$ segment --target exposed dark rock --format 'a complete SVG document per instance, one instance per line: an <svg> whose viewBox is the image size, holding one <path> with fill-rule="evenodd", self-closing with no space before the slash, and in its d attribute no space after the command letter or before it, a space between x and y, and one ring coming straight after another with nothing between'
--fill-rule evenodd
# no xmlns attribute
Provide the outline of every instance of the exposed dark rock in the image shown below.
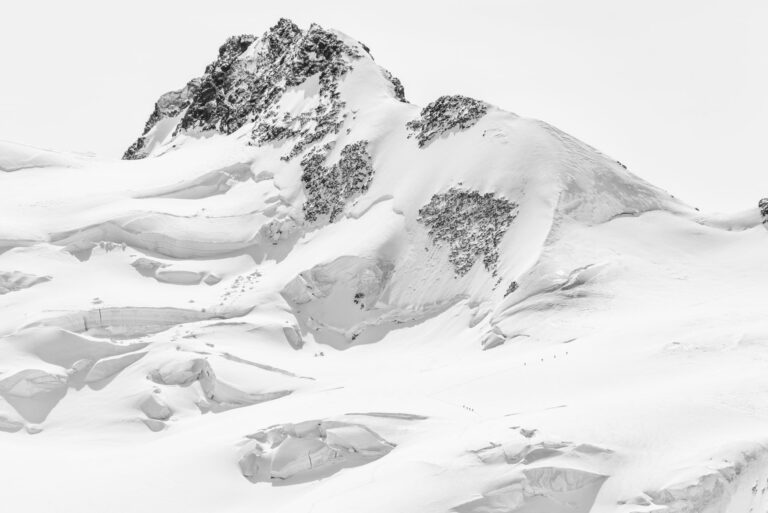
<svg viewBox="0 0 768 513"><path fill-rule="evenodd" d="M125 151L122 157L123 160L133 160L143 158L147 155L142 152L146 143L144 136L142 135Z"/></svg>
<svg viewBox="0 0 768 513"><path fill-rule="evenodd" d="M147 122L142 136L125 152L123 159L134 159L146 157L146 153L142 151L146 143L145 136L161 119L174 116L187 109L176 130L205 129L215 128L225 133L231 133L233 124L234 112L243 111L243 92L247 77L240 70L241 66L235 66L236 60L250 45L257 38L252 35L231 36L219 49L218 59L207 66L203 76L192 80L182 89L164 94L158 101L153 112Z"/></svg>
<svg viewBox="0 0 768 513"><path fill-rule="evenodd" d="M124 158L129 159L146 157L147 133L162 119L183 114L174 133L208 131L231 134L248 123L254 123L252 134L254 144L261 145L276 141L291 140L293 145L283 160L290 160L330 135L340 131L346 117L338 89L341 78L352 69L352 62L366 55L359 49L368 47L347 44L334 34L315 24L304 32L290 20L282 19L259 39L250 34L231 37L220 47L217 59L207 66L203 76L190 82L185 88L162 96L146 125L143 135L126 151ZM278 104L287 89L301 85L312 76L319 80L319 103L310 110L296 114L281 111ZM384 69L385 78L392 83L396 97L405 102L404 91L401 82Z"/></svg>
<svg viewBox="0 0 768 513"><path fill-rule="evenodd" d="M252 35L231 36L219 49L218 59L207 66L204 74L200 81L200 86L194 95L191 103L179 126L183 130L199 129L203 130L216 129L224 133L231 133L242 125L243 118L249 110L251 74L244 61L237 60L257 38Z"/></svg>
<svg viewBox="0 0 768 513"><path fill-rule="evenodd" d="M367 53L372 57L371 51L369 47L361 41L358 40L358 42L365 51Z"/></svg>
<svg viewBox="0 0 768 513"><path fill-rule="evenodd" d="M270 83L285 83L275 94L279 97L287 87L298 86L311 76L319 74L320 102L312 111L301 113L295 116L285 113L280 117L275 105L263 105L263 115L253 131L254 141L259 144L291 138L297 139L292 149L283 159L288 160L298 155L311 145L320 141L328 135L338 133L346 116L343 112L344 102L340 100L338 90L339 79L352 68L350 61L361 57L357 50L343 43L338 37L316 25L312 25L305 35L298 40L286 55L273 68L269 78Z"/></svg>
<svg viewBox="0 0 768 513"><path fill-rule="evenodd" d="M384 68L383 72L385 76L392 84L394 88L395 97L403 103L407 103L407 100L405 96L404 86L402 85L401 81L390 72Z"/></svg>
<svg viewBox="0 0 768 513"><path fill-rule="evenodd" d="M253 55L241 58L256 40L255 36L243 35L230 38L220 47L218 58L206 68L204 75L196 81L197 87L189 91L181 110L188 108L176 131L200 131L215 130L228 135L249 122L261 119L254 131L255 142L262 143L289 137L302 136L291 156L295 156L310 144L317 141L332 131L338 131L343 119L340 112L343 107L336 90L338 79L352 67L347 60L359 57L357 50L343 43L338 37L314 24L305 33L289 20L282 19L264 35L255 46ZM319 74L322 102L313 113L304 113L298 118L283 117L278 121L276 104L287 88L299 85L314 74ZM143 156L140 151L145 143L140 139L126 153L126 158L137 158ZM145 134L162 117L153 113L145 129ZM316 125L311 131L307 125L311 120ZM180 91L163 96L179 95Z"/></svg>
<svg viewBox="0 0 768 513"><path fill-rule="evenodd" d="M505 292L504 297L508 296L508 295L513 293L517 290L519 286L517 282L516 281L512 281Z"/></svg>
<svg viewBox="0 0 768 513"><path fill-rule="evenodd" d="M349 199L358 194L366 192L373 177L372 159L367 150L368 141L363 140L345 146L342 150L338 166L340 173L342 198Z"/></svg>
<svg viewBox="0 0 768 513"><path fill-rule="evenodd" d="M340 197L338 170L336 166L327 167L324 165L326 156L330 149L329 145L322 148L316 148L305 155L301 162L303 172L301 178L307 198L303 206L304 218L310 222L316 221L319 216L329 214L332 222L344 207Z"/></svg>
<svg viewBox="0 0 768 513"><path fill-rule="evenodd" d="M768 198L764 198L759 201L758 206L763 217L763 223L764 223L768 224Z"/></svg>
<svg viewBox="0 0 768 513"><path fill-rule="evenodd" d="M408 122L406 126L416 138L420 147L424 147L429 142L436 137L454 128L466 129L474 125L481 117L487 113L487 105L483 102L461 95L442 96L422 109L419 119Z"/></svg>
<svg viewBox="0 0 768 513"><path fill-rule="evenodd" d="M346 202L354 197L367 191L373 176L372 160L367 150L368 141L363 140L346 146L342 149L338 163L327 168L324 163L331 146L327 145L319 149L314 149L303 158L301 163L303 171L301 179L304 185L307 198L303 208L305 219L310 222L314 222L320 216L328 214L330 222L334 222L343 210Z"/></svg>
<svg viewBox="0 0 768 513"><path fill-rule="evenodd" d="M498 246L507 230L516 216L517 204L503 198L499 198L490 193L482 194L476 191L469 191L451 188L444 194L437 194L432 197L429 203L420 209L418 220L426 226L431 240L437 244L447 244L450 250L449 259L459 276L466 274L481 256L486 269L495 276L498 259Z"/></svg>
<svg viewBox="0 0 768 513"><path fill-rule="evenodd" d="M146 155L142 151L146 143L145 137L150 131L160 120L177 116L186 109L190 105L192 98L199 88L201 80L197 78L191 81L183 88L179 90L166 93L161 96L156 103L153 111L146 123L142 134L128 149L123 156L125 160L142 158Z"/></svg>

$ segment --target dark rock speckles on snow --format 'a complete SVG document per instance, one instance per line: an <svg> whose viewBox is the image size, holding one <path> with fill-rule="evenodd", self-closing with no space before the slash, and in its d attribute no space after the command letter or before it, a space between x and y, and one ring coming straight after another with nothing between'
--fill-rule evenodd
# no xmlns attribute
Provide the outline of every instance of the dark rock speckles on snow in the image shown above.
<svg viewBox="0 0 768 513"><path fill-rule="evenodd" d="M373 176L372 160L367 150L368 142L364 140L351 144L347 145L342 149L340 159L338 165L342 187L342 197L348 199L356 195L367 191Z"/></svg>
<svg viewBox="0 0 768 513"><path fill-rule="evenodd" d="M423 147L434 138L454 128L466 129L472 126L483 116L487 113L487 104L469 97L458 95L442 96L422 109L419 119L408 122L406 126L412 132L411 136L415 136L420 147Z"/></svg>
<svg viewBox="0 0 768 513"><path fill-rule="evenodd" d="M489 193L483 194L451 187L446 193L434 195L428 203L419 210L419 221L427 227L430 239L436 244L447 244L449 248L449 260L453 265L457 275L464 276L481 256L486 269L495 276L498 259L498 246L507 230L516 216L517 204Z"/></svg>
<svg viewBox="0 0 768 513"><path fill-rule="evenodd" d="M768 198L764 198L759 201L758 206L763 217L763 222L764 224L768 224Z"/></svg>
<svg viewBox="0 0 768 513"><path fill-rule="evenodd" d="M505 292L504 297L505 297L513 293L517 290L519 286L517 282L516 281L512 281Z"/></svg>
<svg viewBox="0 0 768 513"><path fill-rule="evenodd" d="M304 216L307 221L312 222L316 221L319 215L330 214L332 221L344 207L339 198L338 173L336 166L328 167L324 165L326 156L330 148L324 147L322 148L315 148L304 156L301 162L302 172L301 180L305 188L306 200L303 206Z"/></svg>
<svg viewBox="0 0 768 513"><path fill-rule="evenodd" d="M307 199L303 207L305 219L310 222L316 221L320 215L329 215L330 222L334 222L343 210L346 202L354 197L367 191L373 176L372 159L367 150L368 141L363 140L346 146L342 149L338 163L328 167L323 164L332 146L328 145L311 150L302 160L301 165L303 170L301 179L304 186Z"/></svg>

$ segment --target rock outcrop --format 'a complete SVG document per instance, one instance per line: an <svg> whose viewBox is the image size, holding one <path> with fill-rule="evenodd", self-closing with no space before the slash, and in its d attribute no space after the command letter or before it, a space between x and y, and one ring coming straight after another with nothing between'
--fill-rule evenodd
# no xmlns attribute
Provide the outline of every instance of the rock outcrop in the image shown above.
<svg viewBox="0 0 768 513"><path fill-rule="evenodd" d="M483 116L487 113L488 107L486 103L461 95L454 95L450 96L442 96L423 108L418 119L408 122L406 126L416 138L420 147L426 146L430 141L454 128L463 130L471 127Z"/></svg>
<svg viewBox="0 0 768 513"><path fill-rule="evenodd" d="M458 275L462 276L467 273L481 256L485 268L495 276L498 259L498 246L507 229L516 217L517 205L503 198L497 197L490 193L482 194L476 191L469 191L452 188L445 193L434 195L428 203L419 210L419 221L428 228L430 239L437 244L446 244L450 247L449 259Z"/></svg>
<svg viewBox="0 0 768 513"><path fill-rule="evenodd" d="M301 179L304 185L307 199L303 207L304 216L307 221L312 222L322 215L329 215L330 222L335 221L342 212L347 201L358 195L367 191L373 176L372 158L367 150L368 141L363 140L346 146L342 149L338 163L330 167L324 165L326 148L310 152L301 162L303 171Z"/></svg>
<svg viewBox="0 0 768 513"><path fill-rule="evenodd" d="M143 158L146 154L147 137L155 126L163 120L175 118L186 111L190 104L193 97L200 87L201 79L193 79L184 88L166 93L161 96L156 103L153 111L146 123L142 134L126 151L123 156L125 160Z"/></svg>
<svg viewBox="0 0 768 513"><path fill-rule="evenodd" d="M338 132L347 114L338 89L340 81L353 67L353 63L364 55L364 44L349 45L333 32L314 24L304 31L288 19L282 19L261 37L243 35L231 37L220 47L218 58L207 67L203 76L192 80L183 89L164 94L158 101L142 135L125 153L124 159L142 158L148 154L150 133L164 120L173 120L172 135L213 131L225 134L231 134L249 124L253 144L260 145L288 139L293 139L293 146L284 159L290 160L330 134ZM299 112L281 109L280 101L289 89L309 84L311 80L317 80L319 102ZM386 70L381 70L384 78L392 84L394 97L405 102L404 90L399 80ZM161 138L168 137L164 131Z"/></svg>

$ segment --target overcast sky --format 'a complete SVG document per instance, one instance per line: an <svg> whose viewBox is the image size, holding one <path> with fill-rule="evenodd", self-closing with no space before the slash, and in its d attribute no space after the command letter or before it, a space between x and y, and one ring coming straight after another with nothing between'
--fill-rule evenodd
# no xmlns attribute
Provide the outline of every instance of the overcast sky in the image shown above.
<svg viewBox="0 0 768 513"><path fill-rule="evenodd" d="M369 45L376 60L403 81L409 101L423 105L442 94L459 93L479 98L519 114L546 120L628 165L630 170L694 205L710 210L727 211L754 207L761 196L768 196L768 166L764 155L768 136L768 0L475 0L471 1L257 0L69 0L10 1L3 7L0 35L0 138L54 149L91 151L102 157L117 157L140 133L157 97L201 74L227 36L238 33L260 34L283 16L305 27L312 22L343 31Z"/></svg>

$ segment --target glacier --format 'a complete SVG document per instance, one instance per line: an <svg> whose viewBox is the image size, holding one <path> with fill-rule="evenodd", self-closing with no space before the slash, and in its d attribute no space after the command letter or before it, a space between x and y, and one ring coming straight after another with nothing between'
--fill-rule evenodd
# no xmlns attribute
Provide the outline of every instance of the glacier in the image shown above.
<svg viewBox="0 0 768 513"><path fill-rule="evenodd" d="M408 102L404 84L375 62L367 46L339 31L281 20L264 34L228 38L203 74L158 99L144 129L121 160L107 160L0 141L0 476L5 484L0 504L12 511L224 512L615 513L744 513L768 509L768 324L762 302L768 281L768 198L731 215L701 212L630 172L623 164L545 122L522 117L466 95L444 95L423 108Z"/></svg>

